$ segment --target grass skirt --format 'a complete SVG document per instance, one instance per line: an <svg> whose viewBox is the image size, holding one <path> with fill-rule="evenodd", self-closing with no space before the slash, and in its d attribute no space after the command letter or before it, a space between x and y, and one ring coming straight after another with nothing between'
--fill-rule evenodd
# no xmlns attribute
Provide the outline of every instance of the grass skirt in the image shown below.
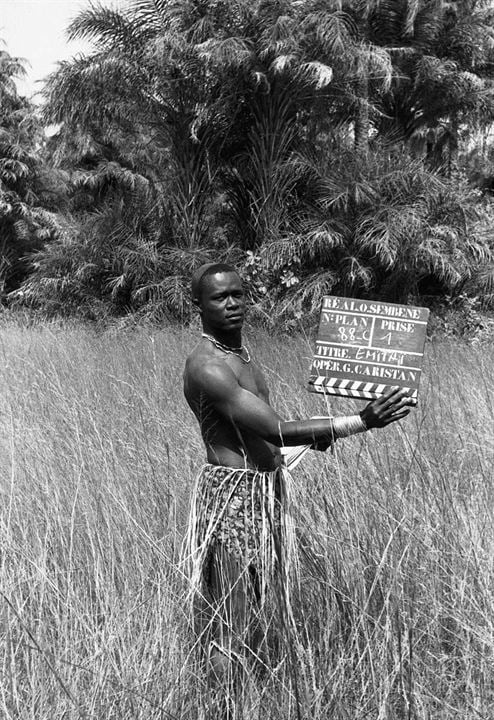
<svg viewBox="0 0 494 720"><path fill-rule="evenodd" d="M290 642L294 625L290 593L297 576L297 561L293 525L290 512L290 475L285 468L270 472L236 469L208 464L203 467L197 479L192 501L186 547L192 613L196 634L204 656L216 667L228 671L230 687L233 675L248 672L271 672L289 662Z"/></svg>

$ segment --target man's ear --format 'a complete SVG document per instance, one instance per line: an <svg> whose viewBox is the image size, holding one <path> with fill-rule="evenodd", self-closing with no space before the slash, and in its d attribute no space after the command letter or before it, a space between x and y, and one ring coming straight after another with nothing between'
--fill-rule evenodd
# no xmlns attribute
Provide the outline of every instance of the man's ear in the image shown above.
<svg viewBox="0 0 494 720"><path fill-rule="evenodd" d="M202 314L202 308L199 299L195 297L193 297L192 300L192 304L199 314Z"/></svg>

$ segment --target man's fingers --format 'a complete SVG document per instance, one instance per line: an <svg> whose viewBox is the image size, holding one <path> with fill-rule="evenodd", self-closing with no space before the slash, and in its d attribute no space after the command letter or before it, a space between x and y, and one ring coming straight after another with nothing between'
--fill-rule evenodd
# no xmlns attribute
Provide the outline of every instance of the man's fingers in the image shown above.
<svg viewBox="0 0 494 720"><path fill-rule="evenodd" d="M375 401L378 404L384 404L389 400L401 390L401 388L397 386L393 386L384 392L382 396Z"/></svg>
<svg viewBox="0 0 494 720"><path fill-rule="evenodd" d="M382 408L388 410L396 407L403 403L403 400L408 400L409 398L407 391L399 388L387 398L385 402L382 403Z"/></svg>
<svg viewBox="0 0 494 720"><path fill-rule="evenodd" d="M381 397L369 403L364 409L361 414L365 422L368 427L383 427L388 424L404 417L409 414L410 408L417 404L416 399L410 396L410 390L404 389L397 386L392 386Z"/></svg>
<svg viewBox="0 0 494 720"><path fill-rule="evenodd" d="M394 413L390 416L384 421L385 425L387 425L394 422L399 420L405 417L410 413L410 408L406 408L400 412Z"/></svg>
<svg viewBox="0 0 494 720"><path fill-rule="evenodd" d="M393 414L402 408L402 407L413 406L416 404L415 400L407 395L400 397L390 405L386 409L388 413L390 412Z"/></svg>

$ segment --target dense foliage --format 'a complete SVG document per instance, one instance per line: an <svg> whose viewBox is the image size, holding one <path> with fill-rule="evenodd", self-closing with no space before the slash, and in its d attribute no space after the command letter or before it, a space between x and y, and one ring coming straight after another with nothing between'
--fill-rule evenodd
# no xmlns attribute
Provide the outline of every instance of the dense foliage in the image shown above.
<svg viewBox="0 0 494 720"><path fill-rule="evenodd" d="M46 84L45 121L60 127L46 149L46 160L69 177L65 230L50 238L32 257L31 273L21 287L22 300L51 311L79 311L94 316L131 311L184 318L188 316L188 279L192 267L214 256L232 260L245 268L258 317L287 323L317 309L322 293L377 296L396 302L469 295L487 307L494 302L493 243L488 200L468 182L465 160L482 131L487 138L494 111L492 86L494 19L491 3L480 0L300 0L192 0L187 3L170 0L135 0L123 11L92 4L72 21L68 34L92 40L94 53L62 63Z"/></svg>
<svg viewBox="0 0 494 720"><path fill-rule="evenodd" d="M43 140L42 128L29 101L18 96L15 79L24 72L23 64L4 50L0 50L0 299L17 287L24 278L28 268L25 254L53 239L61 228L54 211L60 210L63 204L60 197L62 177L42 165L39 151Z"/></svg>

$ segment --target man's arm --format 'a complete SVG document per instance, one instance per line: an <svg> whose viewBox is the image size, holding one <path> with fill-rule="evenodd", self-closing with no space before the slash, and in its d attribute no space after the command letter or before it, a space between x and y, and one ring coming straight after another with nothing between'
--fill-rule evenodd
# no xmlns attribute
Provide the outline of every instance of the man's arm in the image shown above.
<svg viewBox="0 0 494 720"><path fill-rule="evenodd" d="M269 404L239 385L236 375L226 363L212 361L205 364L199 371L196 377L198 389L206 395L217 411L234 424L255 434L276 446L288 446L332 441L335 437L333 420L329 418L311 419L300 421L283 421ZM362 420L366 428L383 427L404 417L409 413L409 406L416 403L400 389L392 389L386 395L368 404L360 414Z"/></svg>

